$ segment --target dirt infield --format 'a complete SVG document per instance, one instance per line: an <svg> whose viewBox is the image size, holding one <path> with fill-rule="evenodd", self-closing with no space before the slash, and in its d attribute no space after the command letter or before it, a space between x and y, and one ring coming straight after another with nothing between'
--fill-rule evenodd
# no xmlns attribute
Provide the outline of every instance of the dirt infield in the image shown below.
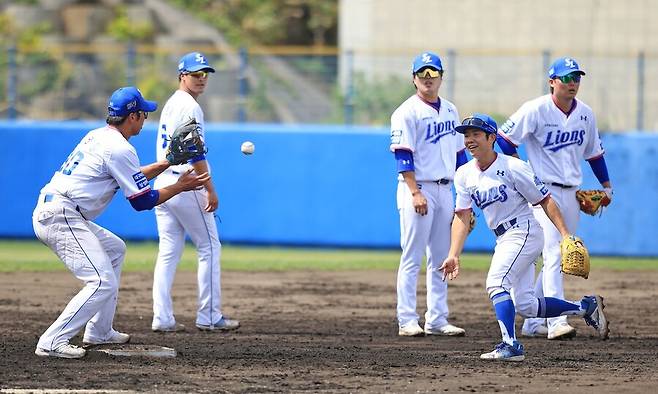
<svg viewBox="0 0 658 394"><path fill-rule="evenodd" d="M590 279L567 278L568 297L578 298L585 293L599 292L606 297L606 312L611 324L611 339L603 342L594 337L594 331L579 319L570 319L579 332L575 340L523 339L528 358L520 364L479 361L480 352L489 351L499 340L499 330L483 287L484 272L465 271L450 289L451 322L468 330L465 338L426 337L420 338L398 338L395 320L395 272L306 272L282 273L225 272L223 278L224 313L241 321L243 326L234 333L210 333L193 330L196 298L195 273L182 272L176 277L174 302L179 321L189 327L185 333L161 334L151 333L151 274L147 273L128 273L123 276L115 328L132 334L134 343L174 347L179 353L176 359L113 356L95 351L82 360L44 359L33 354L38 337L80 286L68 272L0 274L0 331L2 335L0 354L0 388L133 390L159 392L499 392L509 391L538 393L555 392L624 393L653 391L658 383L658 272L594 272ZM80 335L72 342L80 344Z"/></svg>

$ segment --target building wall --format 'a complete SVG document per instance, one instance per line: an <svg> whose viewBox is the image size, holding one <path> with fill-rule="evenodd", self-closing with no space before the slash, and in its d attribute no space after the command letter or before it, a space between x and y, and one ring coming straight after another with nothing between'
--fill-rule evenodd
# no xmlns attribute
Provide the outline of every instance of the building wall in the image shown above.
<svg viewBox="0 0 658 394"><path fill-rule="evenodd" d="M410 78L411 59L418 53L429 50L436 52L448 63L442 95L455 101L462 113L477 111L498 113L505 116L511 114L523 101L543 93L547 85L546 67L555 57L573 56L589 74L581 84L580 97L591 105L599 115L601 128L612 130L630 130L640 125L649 130L658 130L658 116L652 109L658 106L658 26L654 21L658 13L658 2L650 0L584 0L580 1L478 0L341 0L339 10L339 44L342 55L340 70L341 83L346 87L350 75L346 52L353 51L353 72L369 69L378 69L376 77L394 74ZM638 123L639 90L638 55L644 51L644 101L642 123Z"/></svg>

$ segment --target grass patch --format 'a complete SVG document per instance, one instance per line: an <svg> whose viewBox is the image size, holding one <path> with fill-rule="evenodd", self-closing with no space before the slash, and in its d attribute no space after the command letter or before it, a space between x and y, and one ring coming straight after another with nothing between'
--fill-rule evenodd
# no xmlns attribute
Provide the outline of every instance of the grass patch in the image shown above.
<svg viewBox="0 0 658 394"><path fill-rule="evenodd" d="M253 247L224 245L222 249L222 269L238 271L274 271L307 270L344 271L351 270L397 270L400 256L400 250L366 250L268 247ZM31 271L58 271L66 269L50 249L37 241L14 241L0 240L0 272ZM157 253L157 242L129 242L124 271L148 272L153 270ZM619 270L658 270L658 259L614 257L592 257L592 269L601 268ZM465 254L462 258L462 269L483 271L488 270L491 254ZM196 252L192 245L187 244L178 269L190 271L196 270Z"/></svg>

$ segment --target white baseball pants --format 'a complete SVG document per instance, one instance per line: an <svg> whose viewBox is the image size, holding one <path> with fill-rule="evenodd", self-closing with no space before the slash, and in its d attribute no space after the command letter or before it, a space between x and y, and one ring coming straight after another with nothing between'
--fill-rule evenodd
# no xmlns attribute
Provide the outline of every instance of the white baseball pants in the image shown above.
<svg viewBox="0 0 658 394"><path fill-rule="evenodd" d="M198 261L197 279L198 283L198 306L196 324L209 325L216 323L222 318L221 309L220 270L221 244L219 240L214 214L204 211L207 199L205 190L196 190L181 193L155 208L159 239L159 250L154 272L153 295L153 328L172 327L176 323L174 315L171 292L177 266L182 255L185 244L185 235L188 234L197 249Z"/></svg>
<svg viewBox="0 0 658 394"><path fill-rule="evenodd" d="M84 282L84 287L73 297L57 319L43 334L38 341L38 347L47 350L54 350L61 345L67 343L86 325L85 338L94 341L102 341L109 338L113 332L112 326L117 303L122 264L124 260L126 249L125 243L111 232L83 218L75 208L74 204L67 200L58 200L43 202L43 194L33 214L33 226L36 236L53 251L73 274L77 278Z"/></svg>
<svg viewBox="0 0 658 394"><path fill-rule="evenodd" d="M562 237L557 229L540 206L533 208L533 213L543 229L544 237L544 246L542 252L543 266L537 277L535 284L535 293L537 297L552 297L564 299L563 275L561 271L561 259L560 244ZM552 197L560 209L566 225L570 233L575 234L580 218L580 210L579 205L575 197L576 187L570 188L563 188L547 184ZM559 325L567 323L567 316L562 316L547 319L549 333ZM526 330L532 331L537 324L543 323L543 319L532 319L524 323Z"/></svg>
<svg viewBox="0 0 658 394"><path fill-rule="evenodd" d="M416 311L417 281L424 254L427 259L426 267L427 311L425 315L425 327L438 328L447 324L448 311L447 294L447 283L441 280L441 273L437 270L449 252L451 223L454 213L454 201L451 188L451 184L441 185L434 182L418 182L428 203L428 213L424 217L414 211L412 196L407 185L403 182L399 182L397 192L397 204L400 217L401 245L402 251L397 280L397 318L400 327L420 319Z"/></svg>

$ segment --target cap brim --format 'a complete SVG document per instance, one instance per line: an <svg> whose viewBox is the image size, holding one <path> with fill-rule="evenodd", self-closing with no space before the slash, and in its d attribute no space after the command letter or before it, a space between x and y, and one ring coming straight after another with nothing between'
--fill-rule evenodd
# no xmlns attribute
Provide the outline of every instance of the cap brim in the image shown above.
<svg viewBox="0 0 658 394"><path fill-rule="evenodd" d="M414 67L413 73L415 73L422 69L426 68L430 68L437 71L443 71L442 68L439 68L434 65L430 65L424 64L419 67L415 68Z"/></svg>
<svg viewBox="0 0 658 394"><path fill-rule="evenodd" d="M153 101L143 100L143 102L141 106L141 110L144 111L148 112L152 112L156 111L157 107L157 102Z"/></svg>
<svg viewBox="0 0 658 394"><path fill-rule="evenodd" d="M484 127L472 125L460 125L455 127L455 131L459 133L464 134L467 129L477 129L482 131L488 134L492 134L494 133L489 130L484 128Z"/></svg>
<svg viewBox="0 0 658 394"><path fill-rule="evenodd" d="M215 69L206 65L195 65L197 66L193 66L182 71L180 72L194 72L203 70L206 71L213 73L215 73Z"/></svg>
<svg viewBox="0 0 658 394"><path fill-rule="evenodd" d="M568 70L564 72L559 74L554 74L553 78L557 77L561 77L574 73L578 73L581 75L586 75L586 73L584 71L580 70Z"/></svg>

